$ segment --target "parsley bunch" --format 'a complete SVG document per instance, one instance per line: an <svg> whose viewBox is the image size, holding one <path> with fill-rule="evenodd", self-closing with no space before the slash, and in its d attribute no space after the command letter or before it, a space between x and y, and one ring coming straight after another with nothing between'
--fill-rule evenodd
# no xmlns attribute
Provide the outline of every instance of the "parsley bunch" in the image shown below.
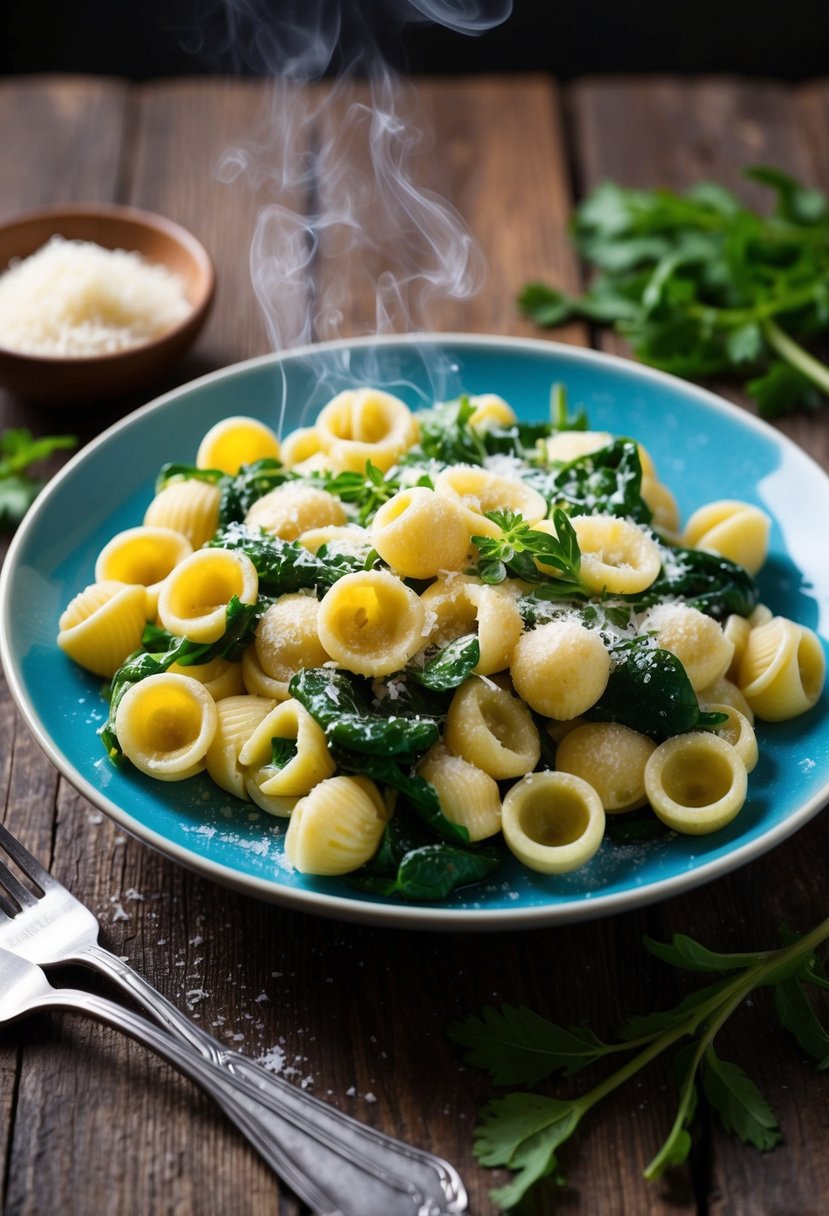
<svg viewBox="0 0 829 1216"><path fill-rule="evenodd" d="M572 229L577 249L597 273L587 293L577 299L540 283L527 284L517 300L522 311L543 327L555 327L576 316L601 325L612 324L630 341L635 355L645 362L685 378L735 375L755 400L760 413L770 418L801 407L814 408L829 391L829 368L795 339L814 339L829 328L829 202L823 194L770 167L747 168L745 176L772 189L776 201L768 217L743 206L735 195L720 186L705 182L681 195L665 189L631 190L608 183L595 190L575 212Z"/></svg>
<svg viewBox="0 0 829 1216"><path fill-rule="evenodd" d="M829 1034L809 998L809 989L829 991L829 973L818 950L829 937L828 919L802 938L784 932L784 947L759 953L720 954L681 934L668 945L645 939L647 949L661 960L686 971L714 973L721 978L690 993L672 1009L629 1018L612 1043L605 1043L586 1027L560 1028L523 1007L485 1008L480 1017L471 1016L449 1028L450 1037L467 1048L466 1062L489 1072L495 1084L531 1086L556 1073L568 1078L596 1062L631 1052L637 1053L604 1079L571 1100L522 1090L493 1099L482 1110L474 1153L484 1165L505 1167L515 1172L511 1181L491 1194L501 1209L513 1208L536 1182L549 1175L563 1185L557 1154L591 1108L664 1053L689 1040L673 1054L672 1071L680 1091L675 1122L644 1174L649 1181L659 1178L667 1167L685 1162L691 1147L690 1126L700 1089L727 1131L765 1152L783 1139L776 1117L756 1085L738 1065L722 1059L715 1050L716 1036L731 1016L758 987L772 988L777 1018L821 1069L829 1068Z"/></svg>
<svg viewBox="0 0 829 1216"><path fill-rule="evenodd" d="M56 450L70 449L76 446L77 440L69 436L46 437L37 439L26 428L9 428L0 433L0 528L10 528L18 524L42 487L43 482L30 474L31 466L47 457Z"/></svg>

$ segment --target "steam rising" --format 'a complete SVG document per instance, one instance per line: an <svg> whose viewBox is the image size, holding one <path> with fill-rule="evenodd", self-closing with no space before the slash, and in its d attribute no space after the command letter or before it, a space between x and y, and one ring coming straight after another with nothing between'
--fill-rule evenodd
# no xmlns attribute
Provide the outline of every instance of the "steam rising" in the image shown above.
<svg viewBox="0 0 829 1216"><path fill-rule="evenodd" d="M346 335L429 330L436 300L466 300L481 288L487 272L483 255L459 213L433 190L416 185L416 174L422 178L430 139L413 90L392 74L377 47L377 20L399 24L407 19L436 21L458 32L481 33L506 19L512 0L389 0L379 6L331 0L225 0L227 36L243 66L272 76L269 110L260 130L243 144L226 152L217 170L222 181L231 183L242 175L267 199L259 212L250 249L251 279L274 351ZM340 70L336 81L312 87L335 63ZM372 8L373 28L368 23L365 8Z"/></svg>

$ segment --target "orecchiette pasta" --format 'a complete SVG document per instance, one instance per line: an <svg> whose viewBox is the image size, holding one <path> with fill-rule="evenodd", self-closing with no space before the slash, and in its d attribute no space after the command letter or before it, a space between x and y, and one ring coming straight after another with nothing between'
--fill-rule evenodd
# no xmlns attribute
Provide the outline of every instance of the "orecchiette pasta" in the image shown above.
<svg viewBox="0 0 829 1216"><path fill-rule="evenodd" d="M98 675L111 677L131 652L139 646L146 621L146 601L144 587L112 581L107 581L91 585L75 596L60 617L57 641L60 648L84 668Z"/></svg>
<svg viewBox="0 0 829 1216"><path fill-rule="evenodd" d="M304 667L316 667L328 662L330 657L320 639L318 631L319 601L313 596L297 593L282 596L264 612L258 624L253 645L245 652L242 662L242 674L248 691L282 700L289 696L288 685L291 677Z"/></svg>
<svg viewBox="0 0 829 1216"><path fill-rule="evenodd" d="M320 604L318 623L319 637L327 653L347 670L363 675L385 675L402 669L423 644L425 616L422 604L414 592L390 573L375 570L345 575L327 592Z"/></svg>
<svg viewBox="0 0 829 1216"><path fill-rule="evenodd" d="M422 580L433 578L443 571L456 571L465 565L469 544L469 535L465 513L460 505L451 499L423 487L414 487L398 493L378 510L371 527L371 541L380 556L400 577Z"/></svg>
<svg viewBox="0 0 829 1216"><path fill-rule="evenodd" d="M321 489L298 482L287 482L268 493L256 501L247 513L246 522L251 527L264 529L268 533L285 540L294 540L309 530L331 525L344 525L347 521L347 516L341 503L335 496Z"/></svg>
<svg viewBox="0 0 829 1216"><path fill-rule="evenodd" d="M198 550L176 566L164 582L158 598L158 614L163 627L173 634L187 637L196 642L215 642L225 633L228 605L235 596L243 604L255 604L258 592L258 575L251 559L240 551L215 548Z"/></svg>
<svg viewBox="0 0 829 1216"><path fill-rule="evenodd" d="M658 646L671 652L679 658L695 691L699 691L720 678L728 671L734 652L734 644L725 635L718 622L694 608L678 602L668 602L658 605L645 614L640 627L643 632L654 632Z"/></svg>
<svg viewBox="0 0 829 1216"><path fill-rule="evenodd" d="M274 702L266 698L245 694L228 696L217 701L217 722L216 731L205 757L207 771L212 780L226 791L243 800L249 797L246 788L246 767L240 762L240 753L254 730L274 706Z"/></svg>
<svg viewBox="0 0 829 1216"><path fill-rule="evenodd" d="M552 621L523 634L514 648L510 671L515 689L531 708L547 717L563 720L577 717L599 700L607 684L610 672L610 656L598 632L587 628L577 621Z"/></svg>
<svg viewBox="0 0 829 1216"><path fill-rule="evenodd" d="M322 780L333 775L336 766L328 749L324 733L299 702L289 699L274 707L256 727L240 751L240 763L253 770L252 777L264 796L298 797L306 794ZM288 754L276 756L273 747L276 742L288 745Z"/></svg>
<svg viewBox="0 0 829 1216"><path fill-rule="evenodd" d="M733 500L722 500L702 506L688 519L683 536L683 543L691 547L707 549L720 554L740 564L752 575L757 573L765 561L768 549L768 540L771 522L767 514L757 507L746 503Z"/></svg>
<svg viewBox="0 0 829 1216"><path fill-rule="evenodd" d="M605 722L584 724L567 733L558 745L555 762L557 771L568 772L589 781L599 796L606 813L618 813L644 805L646 801L644 775L647 762L655 748L654 742L649 738L620 723Z"/></svg>
<svg viewBox="0 0 829 1216"><path fill-rule="evenodd" d="M661 554L655 542L640 528L631 522L612 515L578 515L572 521L581 552L580 576L583 582L596 593L631 594L645 590L654 582L661 568Z"/></svg>
<svg viewBox="0 0 829 1216"><path fill-rule="evenodd" d="M471 528L478 527L481 535L490 535L486 530L487 519L480 523L480 518L490 511L509 509L520 513L526 521L533 524L545 517L548 507L547 502L541 494L518 480L506 477L475 466L455 465L441 471L435 479L435 491L461 503L470 514L469 519Z"/></svg>
<svg viewBox="0 0 829 1216"><path fill-rule="evenodd" d="M483 584L478 580L463 575L435 580L420 597L426 616L427 641L431 644L444 645L467 633L476 632L480 650L480 659L473 671L480 675L489 675L506 669L523 627L516 599L508 590Z"/></svg>
<svg viewBox="0 0 829 1216"><path fill-rule="evenodd" d="M195 550L212 538L217 528L221 493L217 485L195 478L170 481L153 499L144 516L144 525L148 527L161 527L173 530L184 535Z"/></svg>
<svg viewBox="0 0 829 1216"><path fill-rule="evenodd" d="M580 868L596 854L602 842L605 828L605 816L598 794L586 781L569 773L545 771L528 775L511 788L504 799L502 815L502 830L506 844L522 863L534 870L548 874L561 874Z"/></svg>
<svg viewBox="0 0 829 1216"><path fill-rule="evenodd" d="M540 747L538 733L526 706L507 691L480 678L470 678L454 693L447 715L445 742L448 749L498 780L522 775L533 769L538 762Z"/></svg>
<svg viewBox="0 0 829 1216"><path fill-rule="evenodd" d="M220 658L215 658L204 664L182 664L175 662L167 669L176 674L186 675L199 681L216 702L226 698L238 696L244 692L241 662L233 662Z"/></svg>
<svg viewBox="0 0 829 1216"><path fill-rule="evenodd" d="M498 785L494 778L462 757L453 755L443 746L436 744L425 755L418 766L417 772L437 791L443 812L449 820L467 829L471 841L475 842L496 835L501 829L501 800Z"/></svg>
<svg viewBox="0 0 829 1216"><path fill-rule="evenodd" d="M271 428L254 418L243 416L234 416L220 420L206 433L199 446L196 458L196 467L204 469L217 469L228 474L235 474L242 466L264 459L278 459L280 454L278 438Z"/></svg>
<svg viewBox="0 0 829 1216"><path fill-rule="evenodd" d="M746 766L733 746L716 735L699 731L672 737L658 746L648 760L645 770L645 788L651 806L659 818L676 831L689 834L706 834L724 827L738 814L744 804L747 788Z"/></svg>
<svg viewBox="0 0 829 1216"><path fill-rule="evenodd" d="M363 777L349 776L333 776L317 784L308 795L298 801L293 810L285 839L286 856L292 865L303 874L336 875L350 872L366 862L374 855L389 816L375 782Z"/></svg>
<svg viewBox="0 0 829 1216"><path fill-rule="evenodd" d="M169 528L135 527L119 533L108 542L100 552L95 565L95 582L116 581L133 585L143 585L146 589L146 619L153 619L156 614L158 597L163 580L177 564L192 553L192 546L186 536Z"/></svg>
<svg viewBox="0 0 829 1216"><path fill-rule="evenodd" d="M408 407L400 400L388 393L373 389L355 389L340 393L322 409L317 419L316 431L321 447L337 470L363 472L368 461L383 471L388 470L405 450L417 441L418 424Z"/></svg>
<svg viewBox="0 0 829 1216"><path fill-rule="evenodd" d="M756 716L766 721L782 721L805 713L815 705L823 687L825 672L825 656L819 640L811 630L785 618L775 617L751 630L740 665L738 676L740 688Z"/></svg>
<svg viewBox="0 0 829 1216"><path fill-rule="evenodd" d="M160 780L177 781L190 777L205 767L207 753L215 735L218 718L216 704L201 684L189 677L166 672L150 676L129 688L119 702L116 714L116 726L119 743L125 755L141 771Z"/></svg>

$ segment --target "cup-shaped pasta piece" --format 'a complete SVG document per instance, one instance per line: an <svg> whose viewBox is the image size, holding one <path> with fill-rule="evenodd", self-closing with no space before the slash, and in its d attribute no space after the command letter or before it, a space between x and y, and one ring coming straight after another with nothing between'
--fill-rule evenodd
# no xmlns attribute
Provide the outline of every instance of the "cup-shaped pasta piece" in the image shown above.
<svg viewBox="0 0 829 1216"><path fill-rule="evenodd" d="M468 829L470 841L474 842L496 835L501 829L501 799L497 783L491 776L459 756L454 756L442 745L434 744L418 764L417 773L431 784L437 792L443 812L449 820Z"/></svg>
<svg viewBox="0 0 829 1216"><path fill-rule="evenodd" d="M546 439L546 454L549 461L555 463L568 463L597 451L613 442L612 433L605 431L586 431L564 430Z"/></svg>
<svg viewBox="0 0 829 1216"><path fill-rule="evenodd" d="M263 794L256 780L256 772L245 775L245 790L248 797L257 807L276 817L289 818L298 802L299 798L291 796L268 796Z"/></svg>
<svg viewBox="0 0 829 1216"><path fill-rule="evenodd" d="M456 571L466 565L469 537L466 514L459 503L428 488L416 486L399 492L379 508L371 525L372 544L382 558L400 577L424 580L434 578L440 571Z"/></svg>
<svg viewBox="0 0 829 1216"><path fill-rule="evenodd" d="M655 633L658 646L671 652L680 660L694 690L698 692L723 676L729 669L734 651L734 643L727 638L718 622L694 608L678 602L667 602L656 606L645 614L640 624L640 633Z"/></svg>
<svg viewBox="0 0 829 1216"><path fill-rule="evenodd" d="M145 587L147 619L155 619L158 596L162 582L177 564L192 553L192 546L186 536L171 529L139 526L120 532L107 543L98 555L95 566L95 582L116 581Z"/></svg>
<svg viewBox="0 0 829 1216"><path fill-rule="evenodd" d="M803 714L815 705L823 689L825 673L825 658L821 642L813 631L784 617L774 617L770 621L751 630L739 670L739 686L756 716L764 721L783 721Z"/></svg>
<svg viewBox="0 0 829 1216"><path fill-rule="evenodd" d="M268 714L275 704L272 700L244 694L228 696L217 702L217 726L215 734L206 754L206 768L211 779L223 789L244 801L249 799L245 783L247 774L244 766L240 761L240 752L258 725Z"/></svg>
<svg viewBox="0 0 829 1216"><path fill-rule="evenodd" d="M569 773L545 771L528 775L512 787L504 799L502 815L502 829L506 845L525 866L539 872L549 874L567 873L583 866L596 854L602 842L605 829L605 815L600 798L592 786L582 779Z"/></svg>
<svg viewBox="0 0 829 1216"><path fill-rule="evenodd" d="M188 677L166 672L147 677L129 688L118 704L115 720L116 735L124 754L139 770L156 779L170 781L182 780L204 769L208 750L215 736L218 718L216 704L200 683Z"/></svg>
<svg viewBox="0 0 829 1216"><path fill-rule="evenodd" d="M319 436L315 427L308 427L304 428L297 428L284 438L282 443L281 458L285 467L291 469L298 465L319 454L322 450Z"/></svg>
<svg viewBox="0 0 829 1216"><path fill-rule="evenodd" d="M678 533L680 525L680 517L678 505L674 496L670 489L661 482L652 477L643 477L641 484L641 496L652 512L652 526L661 533L679 540Z"/></svg>
<svg viewBox="0 0 829 1216"><path fill-rule="evenodd" d="M169 632L202 643L216 642L226 630L227 606L234 595L244 604L255 604L258 593L258 575L252 561L243 552L218 548L198 550L176 566L163 584L158 600L158 612L161 623Z"/></svg>
<svg viewBox="0 0 829 1216"><path fill-rule="evenodd" d="M257 419L245 416L233 416L221 420L208 430L202 439L197 452L196 467L206 469L218 469L227 474L236 474L242 466L264 459L279 459L280 450L278 438L272 429Z"/></svg>
<svg viewBox="0 0 829 1216"><path fill-rule="evenodd" d="M613 594L635 594L649 587L659 574L661 567L661 555L658 546L646 532L631 521L613 516L596 514L575 516L571 521L576 534L581 552L580 578L595 593L607 591ZM551 530L552 524L546 527L538 526L538 530ZM541 570L549 569L538 563Z"/></svg>
<svg viewBox="0 0 829 1216"><path fill-rule="evenodd" d="M695 835L707 834L718 830L733 820L744 805L747 789L747 777L745 765L735 749L722 738L708 732L689 732L669 739L656 748L647 763L645 771L645 786L650 805L658 817L675 831Z"/></svg>
<svg viewBox="0 0 829 1216"><path fill-rule="evenodd" d="M759 758L759 751L755 732L752 724L747 717L732 705L724 702L704 702L700 699L700 705L705 711L725 714L728 720L714 728L714 733L731 745L742 760L748 774L755 768Z"/></svg>
<svg viewBox="0 0 829 1216"><path fill-rule="evenodd" d="M722 677L698 691L698 699L700 706L707 709L712 705L726 704L735 708L753 725L755 718L754 712L737 684L727 677Z"/></svg>
<svg viewBox="0 0 829 1216"><path fill-rule="evenodd" d="M477 466L455 465L442 470L435 479L435 492L459 501L472 515L470 526L474 529L478 520L488 512L510 510L520 513L526 522L535 523L547 514L547 503L542 495L516 478L500 475ZM486 525L493 523L484 519L477 532L482 535L493 535L491 529L486 530ZM501 533L496 525L496 536Z"/></svg>
<svg viewBox="0 0 829 1216"><path fill-rule="evenodd" d="M362 561L366 558L372 547L370 535L367 529L350 523L349 525L328 525L303 532L298 538L299 543L310 552L317 554L324 545L328 556L343 554L359 557Z"/></svg>
<svg viewBox="0 0 829 1216"><path fill-rule="evenodd" d="M389 815L376 785L367 778L351 776L335 776L318 783L308 795L298 801L293 810L285 839L285 855L290 864L301 873L319 875L340 875L354 871L371 859L377 850Z"/></svg>
<svg viewBox="0 0 829 1216"><path fill-rule="evenodd" d="M220 491L217 485L194 478L170 481L153 499L144 515L144 524L149 527L162 527L172 529L186 536L194 550L208 542L217 530L220 500Z"/></svg>
<svg viewBox="0 0 829 1216"><path fill-rule="evenodd" d="M327 653L343 667L357 674L379 676L401 670L423 644L425 613L418 596L400 580L387 571L373 570L346 575L335 583L324 596L320 604L317 625L320 640Z"/></svg>
<svg viewBox="0 0 829 1216"><path fill-rule="evenodd" d="M215 658L207 663L190 665L174 663L167 669L171 672L188 676L199 681L213 698L217 702L223 699L242 695L245 691L243 679L241 662L234 662L221 658Z"/></svg>
<svg viewBox="0 0 829 1216"><path fill-rule="evenodd" d="M59 618L59 632L57 641L60 648L81 666L97 675L111 677L131 652L139 647L147 619L144 587L136 585L131 586L115 581L107 581L90 585L72 599Z"/></svg>
<svg viewBox="0 0 829 1216"><path fill-rule="evenodd" d="M308 530L329 525L341 525L347 523L347 516L340 500L326 491L294 480L279 486L256 501L247 512L245 523L252 527L258 527L283 540L292 541Z"/></svg>
<svg viewBox="0 0 829 1216"><path fill-rule="evenodd" d="M468 420L468 426L476 430L485 430L492 426L509 426L517 423L517 417L511 406L499 395L492 393L470 395L469 403L474 409Z"/></svg>
<svg viewBox="0 0 829 1216"><path fill-rule="evenodd" d="M577 717L595 704L604 692L610 673L610 656L598 632L572 620L561 620L545 623L522 635L514 649L509 671L516 691L531 708L546 717L562 720Z"/></svg>
<svg viewBox="0 0 829 1216"><path fill-rule="evenodd" d="M461 757L497 780L521 776L534 769L540 755L539 736L527 706L507 691L488 681L473 676L456 690L449 707L446 724L445 743L450 752Z"/></svg>
<svg viewBox="0 0 829 1216"><path fill-rule="evenodd" d="M332 399L322 410L317 418L316 429L322 449L330 458L336 470L364 472L368 460L385 473L407 449L417 442L419 430L416 419L404 402L390 394L374 388L345 390Z"/></svg>
<svg viewBox="0 0 829 1216"><path fill-rule="evenodd" d="M736 500L718 500L700 508L688 519L683 536L683 542L686 546L709 550L740 564L753 576L758 572L766 559L771 521L768 515L757 506Z"/></svg>
<svg viewBox="0 0 829 1216"><path fill-rule="evenodd" d="M333 775L336 766L328 749L324 732L300 703L292 698L276 705L256 727L240 752L240 762L253 771L253 778L263 795L297 797L305 795L322 780ZM281 765L274 763L273 740L285 741L292 746L293 754Z"/></svg>
<svg viewBox="0 0 829 1216"><path fill-rule="evenodd" d="M248 649L243 657L243 677L248 691L282 700L289 696L288 685L293 675L303 668L321 666L330 660L330 656L321 642L318 631L319 603L313 595L297 593L282 596L267 609L258 623L253 646Z"/></svg>
<svg viewBox="0 0 829 1216"><path fill-rule="evenodd" d="M477 632L480 651L479 661L473 670L480 675L489 675L503 670L508 666L516 643L521 635L523 624L515 597L502 586L489 586L467 575L436 579L420 596L426 615L427 640L429 644L444 645L467 633Z"/></svg>
<svg viewBox="0 0 829 1216"><path fill-rule="evenodd" d="M570 732L560 742L556 752L556 769L582 778L591 784L599 796L606 813L619 813L644 805L646 801L644 777L646 764L656 747L652 740L636 731L619 723L585 723Z"/></svg>

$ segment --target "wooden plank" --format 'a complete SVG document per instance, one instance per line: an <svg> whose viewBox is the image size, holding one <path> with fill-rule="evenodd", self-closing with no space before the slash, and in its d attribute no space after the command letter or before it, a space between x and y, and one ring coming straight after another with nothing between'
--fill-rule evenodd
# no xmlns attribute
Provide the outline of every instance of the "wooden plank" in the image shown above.
<svg viewBox="0 0 829 1216"><path fill-rule="evenodd" d="M128 196L134 204L158 211L185 225L203 242L214 260L217 276L217 297L215 309L193 353L176 370L179 383L207 371L251 356L267 353L271 347L250 278L250 250L260 209L281 195L273 183L279 169L279 146L262 147L262 131L267 125L269 90L263 82L199 79L148 84L137 91L139 113L135 151L129 176Z"/></svg>
<svg viewBox="0 0 829 1216"><path fill-rule="evenodd" d="M722 181L756 207L765 204L764 191L741 178L740 167L752 163L770 163L826 189L829 146L825 116L818 118L815 94L804 94L800 104L813 115L813 145L804 138L796 96L784 86L717 79L685 82L605 79L578 83L571 93L578 172L585 193L606 179L628 186L683 188L704 179ZM697 1175L708 1211L738 1213L814 1210L814 1196L829 1187L829 1168L818 1148L825 1128L819 1112L826 1099L826 1079L808 1074L784 1035L772 1026L767 1004L760 1000L757 1008L745 1012L724 1038L723 1054L732 1054L756 1078L778 1112L787 1137L786 1147L763 1157L727 1138L716 1124L711 1131L710 1162L699 1160ZM774 946L781 922L807 929L824 915L818 859L826 854L829 826L824 816L777 850L730 877L663 906L668 932L686 932L723 951ZM780 428L829 465L829 438L826 416L799 416L778 422ZM614 337L601 340L608 349L626 350ZM725 388L732 400L749 407L737 391Z"/></svg>

